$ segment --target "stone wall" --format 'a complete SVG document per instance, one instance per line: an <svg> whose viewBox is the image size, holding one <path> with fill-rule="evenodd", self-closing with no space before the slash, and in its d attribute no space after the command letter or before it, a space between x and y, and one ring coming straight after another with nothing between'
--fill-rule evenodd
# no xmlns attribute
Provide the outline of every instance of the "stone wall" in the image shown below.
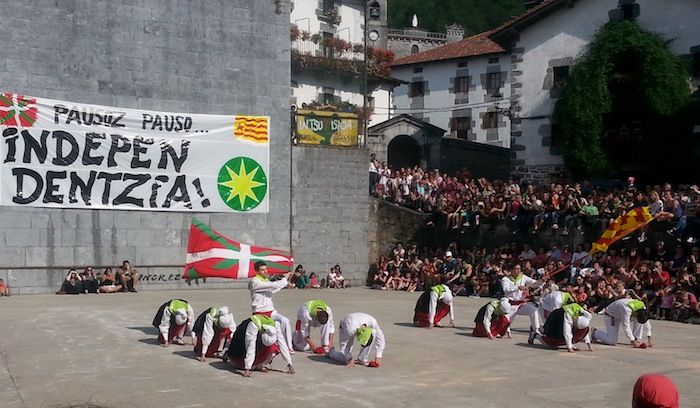
<svg viewBox="0 0 700 408"><path fill-rule="evenodd" d="M369 261L369 178L367 165L369 156L367 149L305 146L295 146L293 150L293 250L296 263L303 265L308 272L316 272L320 279L326 277L330 268L336 264L340 265L346 278L354 284L363 283Z"/></svg>
<svg viewBox="0 0 700 408"><path fill-rule="evenodd" d="M369 218L370 223L369 240L370 247L369 252L369 258L370 264L376 262L380 256L389 256L394 247L398 242L402 242L405 247L413 240L417 232L429 219L430 215L418 212L402 207L381 199L371 198L369 209L370 213Z"/></svg>
<svg viewBox="0 0 700 408"><path fill-rule="evenodd" d="M144 281L143 288L181 287L185 284L173 278L182 271L189 224L195 216L223 233L247 243L290 248L290 158L288 102L290 77L289 2L234 0L201 0L195 3L184 0L133 0L126 2L103 0L80 0L64 1L28 0L6 2L3 6L3 23L0 29L0 37L5 45L0 62L0 91L101 105L192 113L269 115L271 119L270 212L266 214L208 214L0 207L0 277L8 281L15 294L51 292L57 290L68 267L91 265L99 268L117 265L128 258L144 273L155 278ZM299 244L299 253L307 253L306 241ZM211 281L199 287L225 285ZM318 189L329 191L327 185Z"/></svg>

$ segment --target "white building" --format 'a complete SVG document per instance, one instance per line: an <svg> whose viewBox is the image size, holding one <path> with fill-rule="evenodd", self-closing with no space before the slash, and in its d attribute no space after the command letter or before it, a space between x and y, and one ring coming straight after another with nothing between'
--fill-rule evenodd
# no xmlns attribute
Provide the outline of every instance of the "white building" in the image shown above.
<svg viewBox="0 0 700 408"><path fill-rule="evenodd" d="M385 46L387 13L386 0L376 0L369 2L362 0L294 0L291 4L290 20L291 24L292 64L291 103L299 108L311 104L340 106L342 110L350 111L362 108L364 102L363 93L364 34L365 8L367 12L367 33L374 32L368 39L367 45ZM373 68L374 60L368 59L368 94L367 107L374 112L370 116L369 124L379 123L389 118L393 107L391 91L396 82L387 76L377 75Z"/></svg>
<svg viewBox="0 0 700 408"><path fill-rule="evenodd" d="M447 130L446 138L454 138L511 149L510 166L514 171L530 178L544 178L564 167L558 142L557 127L552 121L552 113L559 94L559 87L565 82L569 70L599 28L613 18L629 18L639 13L636 21L644 28L669 40L670 50L678 55L688 57L693 61L696 87L700 81L700 0L544 0L522 15L494 29L457 42L399 59L392 64L392 75L409 83L395 89L396 114L407 114Z"/></svg>

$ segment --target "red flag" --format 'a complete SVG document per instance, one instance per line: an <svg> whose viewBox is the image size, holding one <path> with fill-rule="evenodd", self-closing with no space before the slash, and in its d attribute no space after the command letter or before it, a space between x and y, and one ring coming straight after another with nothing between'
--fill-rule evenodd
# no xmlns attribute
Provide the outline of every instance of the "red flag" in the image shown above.
<svg viewBox="0 0 700 408"><path fill-rule="evenodd" d="M188 244L186 265L182 277L186 279L194 279L200 277L217 277L235 279L242 279L256 276L253 266L256 261L263 261L268 265L268 274L285 274L292 270L293 260L290 252L275 249L242 244L224 236L205 224L195 219L191 225Z"/></svg>

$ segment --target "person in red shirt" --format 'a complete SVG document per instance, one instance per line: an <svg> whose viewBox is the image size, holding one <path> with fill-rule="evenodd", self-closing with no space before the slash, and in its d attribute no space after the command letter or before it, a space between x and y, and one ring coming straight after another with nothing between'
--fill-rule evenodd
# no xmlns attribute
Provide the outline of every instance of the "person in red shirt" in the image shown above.
<svg viewBox="0 0 700 408"><path fill-rule="evenodd" d="M671 285L671 278L668 272L663 270L663 266L661 262L657 261L653 265L652 277L654 285L657 289L661 289L667 287Z"/></svg>

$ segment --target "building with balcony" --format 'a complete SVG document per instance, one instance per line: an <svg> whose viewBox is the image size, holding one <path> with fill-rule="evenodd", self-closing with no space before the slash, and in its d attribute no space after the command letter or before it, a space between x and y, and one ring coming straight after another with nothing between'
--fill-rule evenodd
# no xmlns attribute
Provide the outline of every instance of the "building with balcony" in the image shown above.
<svg viewBox="0 0 700 408"><path fill-rule="evenodd" d="M398 82L391 78L388 64L394 57L385 50L387 25L387 0L293 0L290 16L291 27L290 34L292 50L291 104L299 107L334 107L343 112L352 112L367 116L370 124L378 123L390 118L393 111L392 89ZM364 99L365 73L367 80L367 111L363 111ZM365 45L365 33L368 37L366 50ZM365 18L368 25L365 30Z"/></svg>
<svg viewBox="0 0 700 408"><path fill-rule="evenodd" d="M387 48L394 52L396 58L400 58L426 51L451 43L464 39L465 29L457 24L446 26L446 33L433 32L427 31L417 27L402 29L388 29L387 36Z"/></svg>

